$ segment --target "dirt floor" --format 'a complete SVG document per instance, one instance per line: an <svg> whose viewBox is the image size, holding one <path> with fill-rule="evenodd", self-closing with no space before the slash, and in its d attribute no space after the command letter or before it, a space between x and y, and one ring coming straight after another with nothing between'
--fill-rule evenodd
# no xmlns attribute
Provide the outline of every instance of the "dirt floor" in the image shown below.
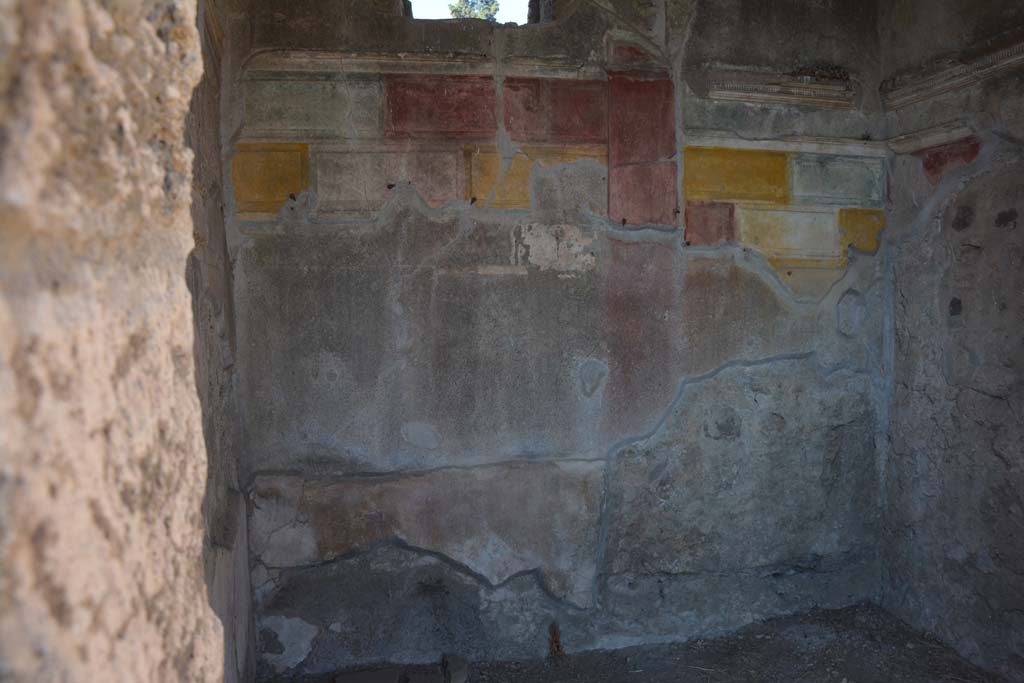
<svg viewBox="0 0 1024 683"><path fill-rule="evenodd" d="M469 683L603 683L758 682L873 683L890 681L904 683L993 683L1002 680L971 665L939 641L914 630L878 607L866 605L837 610L823 610L765 621L746 627L731 635L674 644L635 647L613 651L592 651L538 661L470 664ZM316 683L362 681L428 682L443 681L438 667L404 667L380 679L351 674L316 679Z"/></svg>
<svg viewBox="0 0 1024 683"><path fill-rule="evenodd" d="M653 683L684 682L816 682L859 683L897 681L904 683L966 682L987 682L1001 680L974 667L940 642L914 630L884 611L871 605L840 610L822 611L776 619L749 626L729 636L669 645L635 647L622 650L589 652L541 662L480 665L471 668L469 681L503 683L524 682L564 683L635 682Z"/></svg>

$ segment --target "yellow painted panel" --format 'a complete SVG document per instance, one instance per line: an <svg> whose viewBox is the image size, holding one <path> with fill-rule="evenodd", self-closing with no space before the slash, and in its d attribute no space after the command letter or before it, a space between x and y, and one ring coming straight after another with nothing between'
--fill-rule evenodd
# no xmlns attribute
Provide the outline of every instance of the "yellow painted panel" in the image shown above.
<svg viewBox="0 0 1024 683"><path fill-rule="evenodd" d="M502 209L528 209L530 205L530 177L534 163L538 163L545 167L584 160L594 160L606 166L607 150L603 147L541 147L532 146L521 148L503 175L503 160L497 149L492 147L482 148L472 147L465 150L468 184L465 199L476 198L479 204Z"/></svg>
<svg viewBox="0 0 1024 683"><path fill-rule="evenodd" d="M861 252L874 253L878 250L880 243L880 235L884 228L886 223L884 211L867 209L841 209L839 213L839 226L842 233L842 244L852 246Z"/></svg>
<svg viewBox="0 0 1024 683"><path fill-rule="evenodd" d="M684 183L687 200L715 200L761 202L776 204L785 204L789 203L788 158L785 152L716 148L689 147L684 150L685 170Z"/></svg>
<svg viewBox="0 0 1024 683"><path fill-rule="evenodd" d="M232 163L232 176L238 212L277 212L285 203L291 194L297 194L309 188L309 150L307 144L261 143L238 143Z"/></svg>
<svg viewBox="0 0 1024 683"><path fill-rule="evenodd" d="M735 213L741 242L756 249L769 257L804 260L833 259L840 258L843 252L840 247L835 210L831 209L820 210L780 208L760 206L738 206Z"/></svg>
<svg viewBox="0 0 1024 683"><path fill-rule="evenodd" d="M795 259L771 258L767 259L783 281L799 296L818 299L825 295L836 281L844 275L848 260L844 257L832 259Z"/></svg>

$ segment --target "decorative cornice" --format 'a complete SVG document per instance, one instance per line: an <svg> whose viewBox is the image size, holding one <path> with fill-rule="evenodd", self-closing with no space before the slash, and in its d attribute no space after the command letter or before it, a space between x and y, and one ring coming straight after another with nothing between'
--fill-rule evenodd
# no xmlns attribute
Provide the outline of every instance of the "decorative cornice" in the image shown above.
<svg viewBox="0 0 1024 683"><path fill-rule="evenodd" d="M706 75L709 83L708 98L715 100L733 101L757 104L777 104L803 106L818 108L847 110L854 108L856 92L853 83L849 80L827 79L778 73L768 73L738 68L711 68Z"/></svg>
<svg viewBox="0 0 1024 683"><path fill-rule="evenodd" d="M896 110L944 94L957 91L969 87L998 74L1019 66L1024 66L1024 37L1009 45L984 53L966 61L961 61L911 75L900 76L883 85L882 92L883 104L887 110Z"/></svg>
<svg viewBox="0 0 1024 683"><path fill-rule="evenodd" d="M246 61L244 68L245 78L258 78L267 73L299 78L313 74L403 74L494 75L494 58L483 54L451 53L354 53L327 51L274 49L253 54ZM562 60L519 57L505 59L502 65L502 73L507 76L543 76L547 78L582 79L605 79L606 73L602 67L591 64L572 63Z"/></svg>
<svg viewBox="0 0 1024 683"><path fill-rule="evenodd" d="M891 138L887 142L890 149L897 154L907 154L916 152L927 148L945 144L968 137L974 134L975 130L964 122L959 120L950 122Z"/></svg>

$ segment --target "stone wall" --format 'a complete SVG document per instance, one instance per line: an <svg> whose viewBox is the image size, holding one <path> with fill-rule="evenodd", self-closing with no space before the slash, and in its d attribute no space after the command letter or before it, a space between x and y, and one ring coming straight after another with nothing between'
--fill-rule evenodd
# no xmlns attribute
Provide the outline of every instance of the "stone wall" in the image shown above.
<svg viewBox="0 0 1024 683"><path fill-rule="evenodd" d="M201 245L188 266L194 226L202 243L220 210L215 198L193 205L191 155L184 138L191 93L203 70L193 2L104 3L85 0L38 2L5 2L0 52L0 374L0 679L16 681L217 681L225 679L225 640L232 641L231 621L224 628L216 612L232 600L229 586L206 583L233 560L213 548L226 537L217 531L203 534L211 504L203 499L208 473L196 379L210 376L194 356L194 333L203 349L205 330L195 330L187 278L211 287ZM201 182L217 175L215 146L202 154ZM207 497L221 495L222 480L213 477ZM194 125L207 125L217 114L207 108ZM205 294L196 293L197 311L210 304ZM196 102L209 108L202 92ZM243 590L237 604L249 602Z"/></svg>
<svg viewBox="0 0 1024 683"><path fill-rule="evenodd" d="M853 100L817 121L814 139L745 141L743 128L716 130L686 124L686 36L697 6L622 2L606 9L586 2L554 23L507 29L480 22L423 23L362 13L356 4L316 10L322 33L303 4L265 11L256 5L238 42L249 46L234 90L231 245L237 320L239 405L261 675L316 673L382 661L427 661L450 649L472 658L542 656L554 621L568 650L689 637L812 606L838 606L876 597L880 499L875 440L879 424L884 286L875 253L885 224L886 148L868 140L824 138L836 121L864 121ZM715 106L741 111L747 105L721 98Z"/></svg>
<svg viewBox="0 0 1024 683"><path fill-rule="evenodd" d="M224 24L228 16L227 9L212 1L200 3L198 20L203 56L204 75L193 92L186 130L186 142L193 151L192 216L196 245L190 255L185 273L192 296L195 337L196 382L203 411L203 432L207 455L207 476L203 506L205 525L205 576L211 604L224 626L223 654L225 683L252 680L254 660L246 509L238 477L238 423L234 390L235 338L230 265L227 260L227 234L225 228L221 125L222 64L224 56Z"/></svg>

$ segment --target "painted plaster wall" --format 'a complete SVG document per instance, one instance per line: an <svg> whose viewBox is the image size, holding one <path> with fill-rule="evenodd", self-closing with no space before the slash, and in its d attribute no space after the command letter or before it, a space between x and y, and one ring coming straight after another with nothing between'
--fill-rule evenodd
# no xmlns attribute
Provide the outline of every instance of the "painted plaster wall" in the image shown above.
<svg viewBox="0 0 1024 683"><path fill-rule="evenodd" d="M248 46L234 89L229 236L237 311L239 405L261 676L312 673L386 660L425 661L448 649L476 658L542 656L555 621L569 650L689 637L816 605L841 605L876 597L880 498L875 442L880 422L884 282L875 253L884 227L885 151L870 142L750 145L741 138L744 105L730 103L734 130L723 138L687 124L686 38L699 5L625 2L615 4L577 3L573 16L545 25L506 30L481 22L424 23L363 13L354 5L251 12L241 43ZM838 120L853 128L865 115L852 105L803 127L821 136Z"/></svg>
<svg viewBox="0 0 1024 683"><path fill-rule="evenodd" d="M879 4L880 27L884 46L884 61L886 76L920 68L933 60L969 57L971 51L988 43L997 44L1009 34L1019 34L1024 18L1024 7L1013 0L985 0L979 3L968 0L948 0L938 3L921 0L899 0Z"/></svg>
<svg viewBox="0 0 1024 683"><path fill-rule="evenodd" d="M991 127L962 138L896 158L892 168L896 188L891 219L899 228L891 232L894 281L894 373L889 446L887 450L884 548L893 561L883 565L884 604L909 622L938 634L968 657L1014 680L1024 680L1024 624L1021 620L1024 520L1021 425L1021 344L1024 321L1021 306L1022 235L1018 226L1024 198L1020 128L1019 74L1009 74L944 99L953 100L964 121L988 121ZM922 115L920 110L942 105L933 103L902 113L905 120Z"/></svg>

